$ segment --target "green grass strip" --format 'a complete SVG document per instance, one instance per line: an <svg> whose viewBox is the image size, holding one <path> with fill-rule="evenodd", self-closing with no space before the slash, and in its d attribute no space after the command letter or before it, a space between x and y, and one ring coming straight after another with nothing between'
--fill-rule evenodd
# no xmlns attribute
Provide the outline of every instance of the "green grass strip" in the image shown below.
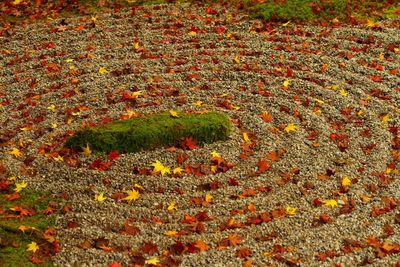
<svg viewBox="0 0 400 267"><path fill-rule="evenodd" d="M232 127L229 117L225 114L216 112L209 112L205 114L188 114L178 113L179 117L173 117L168 113L156 114L135 118L113 122L103 125L86 128L76 133L66 141L66 147L79 149L88 145L94 151L103 152L118 151L121 153L136 152L136 151L152 149L159 147L176 146L180 144L183 138L191 137L199 143L197 144L211 143L220 140L227 140Z"/></svg>

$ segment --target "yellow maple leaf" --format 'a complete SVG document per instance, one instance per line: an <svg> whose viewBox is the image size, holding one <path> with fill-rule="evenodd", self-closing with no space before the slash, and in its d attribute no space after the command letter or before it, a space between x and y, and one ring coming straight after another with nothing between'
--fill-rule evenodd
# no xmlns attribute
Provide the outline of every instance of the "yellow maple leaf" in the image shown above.
<svg viewBox="0 0 400 267"><path fill-rule="evenodd" d="M390 118L389 114L385 114L387 115L381 116L381 121L384 123L388 123L390 119Z"/></svg>
<svg viewBox="0 0 400 267"><path fill-rule="evenodd" d="M207 193L205 197L205 201L208 203L212 203L213 201L213 196L209 193Z"/></svg>
<svg viewBox="0 0 400 267"><path fill-rule="evenodd" d="M132 94L132 98L133 97L137 98L138 97L141 95L143 95L143 91L141 89L140 91L136 91L132 92L131 96Z"/></svg>
<svg viewBox="0 0 400 267"><path fill-rule="evenodd" d="M177 207L175 203L173 202L171 202L167 208L168 211L171 212L178 209L177 208Z"/></svg>
<svg viewBox="0 0 400 267"><path fill-rule="evenodd" d="M289 215L296 215L297 208L292 207L288 206L286 208L286 214Z"/></svg>
<svg viewBox="0 0 400 267"><path fill-rule="evenodd" d="M289 25L290 21L291 20L287 21L287 22L282 24L283 27L287 27Z"/></svg>
<svg viewBox="0 0 400 267"><path fill-rule="evenodd" d="M179 117L178 113L177 112L173 110L169 110L169 113L171 116L176 118Z"/></svg>
<svg viewBox="0 0 400 267"><path fill-rule="evenodd" d="M189 31L188 34L190 36L198 35L197 34L197 32L193 31Z"/></svg>
<svg viewBox="0 0 400 267"><path fill-rule="evenodd" d="M18 193L18 192L23 191L21 190L27 187L27 183L24 181L20 182L22 183L15 183L15 186L14 191Z"/></svg>
<svg viewBox="0 0 400 267"><path fill-rule="evenodd" d="M215 151L214 151L212 152L211 153L211 157L214 158L220 158L220 154Z"/></svg>
<svg viewBox="0 0 400 267"><path fill-rule="evenodd" d="M99 193L101 194L96 194L95 196L95 200L101 202L103 202L106 198L105 196L104 198L104 193Z"/></svg>
<svg viewBox="0 0 400 267"><path fill-rule="evenodd" d="M210 168L210 169L212 173L216 173L216 172L218 168L218 166L214 165L213 164Z"/></svg>
<svg viewBox="0 0 400 267"><path fill-rule="evenodd" d="M283 83L283 85L284 87L288 87L289 85L289 80L285 80Z"/></svg>
<svg viewBox="0 0 400 267"><path fill-rule="evenodd" d="M50 126L52 129L56 129L58 127L57 123L54 122L50 124L52 125Z"/></svg>
<svg viewBox="0 0 400 267"><path fill-rule="evenodd" d="M95 23L97 20L98 19L94 16L91 16L91 21Z"/></svg>
<svg viewBox="0 0 400 267"><path fill-rule="evenodd" d="M341 183L343 187L346 187L350 185L351 183L351 181L348 176L344 176L346 177L343 177Z"/></svg>
<svg viewBox="0 0 400 267"><path fill-rule="evenodd" d="M177 167L173 169L173 174L182 174L180 173L184 170L180 167Z"/></svg>
<svg viewBox="0 0 400 267"><path fill-rule="evenodd" d="M380 53L379 58L381 60L385 60L385 57L383 53Z"/></svg>
<svg viewBox="0 0 400 267"><path fill-rule="evenodd" d="M22 154L19 149L14 147L14 148L8 153L16 157L17 158L22 156Z"/></svg>
<svg viewBox="0 0 400 267"><path fill-rule="evenodd" d="M163 165L160 161L156 160L156 162L150 165L154 167L153 172L154 173L161 173L162 177L163 176L165 175L163 174L170 173L170 168Z"/></svg>
<svg viewBox="0 0 400 267"><path fill-rule="evenodd" d="M102 67L100 67L98 72L101 74L106 74L108 71L107 72L106 68Z"/></svg>
<svg viewBox="0 0 400 267"><path fill-rule="evenodd" d="M127 192L128 196L122 199L128 201L128 203L130 203L138 198L139 194L139 192L133 189L132 190L128 190Z"/></svg>
<svg viewBox="0 0 400 267"><path fill-rule="evenodd" d="M28 247L27 250L29 251L33 251L35 253L39 248L39 247L36 242L32 241L31 243L26 246Z"/></svg>
<svg viewBox="0 0 400 267"><path fill-rule="evenodd" d="M240 58L238 55L234 57L233 60L236 64L240 64L241 62Z"/></svg>
<svg viewBox="0 0 400 267"><path fill-rule="evenodd" d="M339 94L343 96L347 96L348 94L346 90L344 89L340 89Z"/></svg>
<svg viewBox="0 0 400 267"><path fill-rule="evenodd" d="M17 228L24 233L25 233L25 231L29 228L25 227L27 226L21 225Z"/></svg>
<svg viewBox="0 0 400 267"><path fill-rule="evenodd" d="M140 47L139 42L134 42L133 45L134 50L138 50Z"/></svg>
<svg viewBox="0 0 400 267"><path fill-rule="evenodd" d="M178 232L174 230L171 230L164 233L166 236L172 237L176 237L178 233Z"/></svg>
<svg viewBox="0 0 400 267"><path fill-rule="evenodd" d="M196 106L201 106L203 103L204 102L199 100L192 103L192 104Z"/></svg>
<svg viewBox="0 0 400 267"><path fill-rule="evenodd" d="M324 200L322 201L324 206L327 206L333 208L338 205L337 201L333 199L328 199L330 200Z"/></svg>
<svg viewBox="0 0 400 267"><path fill-rule="evenodd" d="M11 3L14 5L17 5L23 2L25 0L15 0Z"/></svg>
<svg viewBox="0 0 400 267"><path fill-rule="evenodd" d="M82 150L81 154L87 156L91 155L92 151L87 143L86 147L82 147L81 146Z"/></svg>
<svg viewBox="0 0 400 267"><path fill-rule="evenodd" d="M367 19L367 21L366 25L369 27L374 27L375 26L375 22L373 20L369 19Z"/></svg>
<svg viewBox="0 0 400 267"><path fill-rule="evenodd" d="M153 257L148 259L144 262L147 264L157 265L159 263L159 259L157 257Z"/></svg>
<svg viewBox="0 0 400 267"><path fill-rule="evenodd" d="M296 131L297 128L295 124L294 123L290 123L284 128L284 132L285 131L288 133Z"/></svg>
<svg viewBox="0 0 400 267"><path fill-rule="evenodd" d="M245 141L245 142L249 142L250 140L247 133L245 132L243 133L243 137Z"/></svg>
<svg viewBox="0 0 400 267"><path fill-rule="evenodd" d="M51 105L50 105L46 108L49 110L55 110L56 108L57 107L53 104Z"/></svg>

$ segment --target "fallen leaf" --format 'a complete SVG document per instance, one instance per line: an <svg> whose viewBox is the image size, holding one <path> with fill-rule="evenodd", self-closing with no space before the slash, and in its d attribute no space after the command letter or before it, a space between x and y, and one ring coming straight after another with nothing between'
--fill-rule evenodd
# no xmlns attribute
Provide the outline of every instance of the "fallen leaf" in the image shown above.
<svg viewBox="0 0 400 267"><path fill-rule="evenodd" d="M296 131L297 128L295 124L294 123L290 123L284 128L284 132L285 131L288 133Z"/></svg>
<svg viewBox="0 0 400 267"><path fill-rule="evenodd" d="M177 210L176 204L173 202L171 202L167 208L168 211L171 212L175 210Z"/></svg>
<svg viewBox="0 0 400 267"><path fill-rule="evenodd" d="M86 147L82 147L82 150L81 154L85 156L87 156L91 155L92 151L87 143Z"/></svg>
<svg viewBox="0 0 400 267"><path fill-rule="evenodd" d="M179 116L177 112L173 110L169 110L170 115L173 117L178 118Z"/></svg>
<svg viewBox="0 0 400 267"><path fill-rule="evenodd" d="M128 190L127 193L129 195L121 200L127 200L129 204L130 203L132 202L132 201L137 199L139 195L139 192L133 189L132 190Z"/></svg>
<svg viewBox="0 0 400 267"><path fill-rule="evenodd" d="M157 257L153 257L148 259L144 262L147 264L151 264L156 265L159 263L159 259Z"/></svg>
<svg viewBox="0 0 400 267"><path fill-rule="evenodd" d="M337 201L333 199L328 199L330 200L323 200L322 202L324 206L327 206L333 208L338 205Z"/></svg>
<svg viewBox="0 0 400 267"><path fill-rule="evenodd" d="M101 194L96 194L95 196L95 200L101 202L102 202L107 198L105 197L104 197L103 193L99 193Z"/></svg>
<svg viewBox="0 0 400 267"><path fill-rule="evenodd" d="M23 191L21 190L27 187L27 183L24 181L20 182L22 183L15 183L15 186L14 191L17 193L21 191Z"/></svg>
<svg viewBox="0 0 400 267"><path fill-rule="evenodd" d="M292 215L292 216L296 215L296 213L297 209L293 207L287 206L286 209L286 214L288 215Z"/></svg>
<svg viewBox="0 0 400 267"><path fill-rule="evenodd" d="M31 243L27 245L28 249L27 247L27 251L33 251L35 253L39 248L39 247L36 242L32 241Z"/></svg>
<svg viewBox="0 0 400 267"><path fill-rule="evenodd" d="M103 75L104 74L108 73L109 72L105 69L107 68L101 67L100 67L98 72Z"/></svg>
<svg viewBox="0 0 400 267"><path fill-rule="evenodd" d="M17 158L22 156L22 154L19 149L14 147L14 148L8 153L16 157Z"/></svg>

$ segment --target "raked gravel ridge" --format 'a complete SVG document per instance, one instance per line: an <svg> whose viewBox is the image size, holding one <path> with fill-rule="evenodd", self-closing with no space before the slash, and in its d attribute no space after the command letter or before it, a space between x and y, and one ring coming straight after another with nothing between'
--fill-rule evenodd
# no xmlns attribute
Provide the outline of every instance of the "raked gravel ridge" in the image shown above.
<svg viewBox="0 0 400 267"><path fill-rule="evenodd" d="M208 244L208 251L176 253L171 256L182 266L239 266L251 263L237 256L238 249L247 248L252 252L247 257L254 266L335 266L355 266L366 264L373 266L399 266L399 253L379 254L366 240L372 236L392 244L400 244L400 189L399 168L400 128L400 22L394 20L379 22L377 27L347 26L337 28L278 24L273 32L265 32L263 24L234 9L215 6L212 13L201 5L161 5L141 7L133 14L130 9L114 14L98 14L94 23L90 17L60 19L19 28L10 36L0 38L0 117L1 159L7 168L7 173L27 182L33 188L68 195L72 210L57 217L57 237L62 250L52 258L57 266L106 266L113 261L127 267L134 263L133 251L114 249L123 246L137 252L145 242L154 242L158 248L154 255L143 254L144 260L155 256L162 263L166 258L165 253L179 239L184 245L199 239ZM105 118L119 119L127 109L142 114L176 110L186 111L215 110L226 112L236 121L230 139L188 151L159 149L122 155L105 172L88 168L96 156L78 156L81 165L77 167L38 154L39 148L51 143L62 145L62 137L81 128L83 123L99 122ZM225 172L196 176L186 174L161 176L138 174L134 168L149 168L157 160L172 168L208 164L213 150L235 166ZM257 224L247 223L251 216L279 209L286 211L288 207L297 208L295 215L285 214L281 217ZM204 222L204 231L192 231L182 221L186 215L194 216L205 210L211 219ZM144 188L136 201L129 203L111 198L114 193L130 190L135 183ZM98 238L107 239L112 250L107 252L95 247L84 249L79 245ZM257 144L247 159L241 158L244 131ZM222 249L220 240L234 233L242 237L239 244ZM135 235L127 235L119 232L127 218L141 231ZM121 100L122 94L132 87L143 92L135 101ZM373 207L385 208L385 196L394 200L390 210L378 216L372 216ZM24 140L23 157L16 158L8 153L20 140ZM208 192L214 200L206 206L195 206L192 197L204 197ZM271 168L259 175L248 175L257 170L258 159L265 159ZM219 228L231 218L244 226L223 230ZM317 198L323 200L336 199L339 206L314 205ZM346 253L343 246L357 240L364 244ZM340 192L341 182L346 175L351 181L347 192ZM165 232L185 230L189 233L180 237L168 237ZM319 261L317 254L334 250L335 256ZM182 151L189 156L180 166L176 159ZM94 201L94 195L101 192L108 198L103 202ZM273 119L268 123L259 116L265 111ZM319 219L322 214L330 215L331 222L325 223ZM281 156L278 160L272 158L270 151L280 151ZM284 128L293 122L297 129L287 132ZM37 117L29 131L20 130ZM171 212L166 209L172 201L178 208ZM392 234L385 234L384 225L392 227ZM20 174L25 159L29 170ZM219 188L207 188L206 183L218 184ZM247 189L254 189L254 195L242 194ZM108 71L104 74L98 73L101 66ZM153 217L163 222L154 224ZM343 144L336 143L341 135Z"/></svg>

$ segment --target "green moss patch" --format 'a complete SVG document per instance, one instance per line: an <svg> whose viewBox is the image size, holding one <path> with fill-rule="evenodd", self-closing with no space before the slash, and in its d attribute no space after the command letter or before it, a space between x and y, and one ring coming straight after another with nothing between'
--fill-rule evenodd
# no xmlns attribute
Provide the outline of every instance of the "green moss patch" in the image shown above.
<svg viewBox="0 0 400 267"><path fill-rule="evenodd" d="M47 193L38 192L30 189L25 189L18 194L14 193L12 184L3 179L0 182L1 195L0 196L0 205L3 211L0 217L0 266L53 266L49 257L58 251L57 244L54 238L54 231L55 220L46 215L45 210L57 205L54 199ZM38 245L38 251L27 251L28 245L34 242ZM10 198L11 195L18 196L13 199Z"/></svg>
<svg viewBox="0 0 400 267"><path fill-rule="evenodd" d="M66 147L79 149L88 145L93 151L105 152L118 151L121 153L134 152L142 150L153 149L158 147L175 146L179 145L184 138L191 138L201 144L214 142L220 140L227 140L232 127L229 117L223 113L213 112L209 112L205 114L188 114L178 113L178 117L173 117L168 113L156 114L119 121L115 121L104 125L86 128L78 132L66 141Z"/></svg>

